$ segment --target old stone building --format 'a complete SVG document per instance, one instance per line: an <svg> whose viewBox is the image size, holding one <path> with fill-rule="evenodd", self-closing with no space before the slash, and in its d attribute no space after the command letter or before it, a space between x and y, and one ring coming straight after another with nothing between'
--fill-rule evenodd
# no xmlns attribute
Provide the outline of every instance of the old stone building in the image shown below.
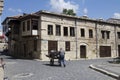
<svg viewBox="0 0 120 80"><path fill-rule="evenodd" d="M0 15L1 15L3 10L4 4L4 0L0 0Z"/></svg>
<svg viewBox="0 0 120 80"><path fill-rule="evenodd" d="M4 20L2 24L3 26L3 32L8 36L9 50L10 54L17 57L30 58L37 58L43 60L48 60L48 59L45 55L49 53L52 49L53 50L59 51L60 48L63 48L65 50L66 54L66 59L78 59L83 58L92 59L104 57L115 57L120 56L120 24L108 21L106 21L99 19L98 20L87 18L89 17L82 16L84 17L71 16L44 11L38 11L38 12L30 14L26 14L18 16L8 17Z"/></svg>

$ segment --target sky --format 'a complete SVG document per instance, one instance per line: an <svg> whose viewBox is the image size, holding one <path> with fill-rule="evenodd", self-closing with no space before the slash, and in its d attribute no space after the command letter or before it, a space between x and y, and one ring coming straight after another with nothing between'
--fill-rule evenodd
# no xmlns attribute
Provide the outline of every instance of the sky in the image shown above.
<svg viewBox="0 0 120 80"><path fill-rule="evenodd" d="M120 19L120 0L4 0L4 9L2 15L0 17L0 23L6 18L6 17L11 16L19 15L25 13L32 13L36 12L40 10L46 10L52 12L61 13L63 9L64 8L69 9L73 9L76 14L77 12L77 16L81 16L86 15L90 18L96 19L101 18L107 20L105 19L112 18L116 18ZM2 26L0 25L0 29L2 29Z"/></svg>

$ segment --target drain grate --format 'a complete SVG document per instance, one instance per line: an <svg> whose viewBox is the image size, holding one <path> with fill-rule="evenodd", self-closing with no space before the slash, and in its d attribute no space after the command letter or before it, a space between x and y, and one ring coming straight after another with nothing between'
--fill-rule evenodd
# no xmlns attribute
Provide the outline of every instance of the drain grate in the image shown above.
<svg viewBox="0 0 120 80"><path fill-rule="evenodd" d="M33 73L20 73L22 74L18 74L13 77L17 78L24 78L33 76Z"/></svg>

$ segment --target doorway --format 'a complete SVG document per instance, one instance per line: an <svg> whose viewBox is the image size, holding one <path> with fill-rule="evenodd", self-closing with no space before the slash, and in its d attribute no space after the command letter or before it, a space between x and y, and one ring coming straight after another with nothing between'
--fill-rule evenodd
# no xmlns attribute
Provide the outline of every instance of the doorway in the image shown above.
<svg viewBox="0 0 120 80"><path fill-rule="evenodd" d="M118 55L120 58L120 45L118 45Z"/></svg>
<svg viewBox="0 0 120 80"><path fill-rule="evenodd" d="M100 57L111 57L111 46L100 46Z"/></svg>
<svg viewBox="0 0 120 80"><path fill-rule="evenodd" d="M80 47L80 58L86 58L86 46L82 45Z"/></svg>

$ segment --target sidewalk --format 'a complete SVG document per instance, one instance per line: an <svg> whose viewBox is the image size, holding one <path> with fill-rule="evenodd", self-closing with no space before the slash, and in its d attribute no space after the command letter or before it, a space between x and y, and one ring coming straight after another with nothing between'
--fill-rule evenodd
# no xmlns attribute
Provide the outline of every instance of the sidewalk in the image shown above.
<svg viewBox="0 0 120 80"><path fill-rule="evenodd" d="M2 67L0 67L0 80L3 80L4 76L4 71Z"/></svg>
<svg viewBox="0 0 120 80"><path fill-rule="evenodd" d="M100 65L91 64L89 67L95 70L105 74L112 77L118 79L116 80L120 80L120 64L98 64Z"/></svg>

